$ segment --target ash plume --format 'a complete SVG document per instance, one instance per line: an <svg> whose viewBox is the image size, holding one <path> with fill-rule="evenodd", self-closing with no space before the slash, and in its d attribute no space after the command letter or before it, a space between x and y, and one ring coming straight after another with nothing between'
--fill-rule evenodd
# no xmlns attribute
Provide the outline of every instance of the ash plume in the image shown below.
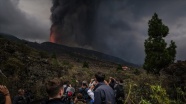
<svg viewBox="0 0 186 104"><path fill-rule="evenodd" d="M70 43L71 44L76 44L76 43L80 45L89 45L90 43L88 42L92 35L94 22L97 10L100 0L53 0L53 5L51 9L52 14L51 16L51 20L53 24L51 28L51 30L55 30L55 37L54 41L57 43L61 43L66 44Z"/></svg>
<svg viewBox="0 0 186 104"><path fill-rule="evenodd" d="M142 62L142 57L144 57L139 54L143 54L142 52L138 52L138 53L133 55L132 56L131 51L136 51L142 47L135 46L139 43L136 42L136 37L131 31L131 27L125 19L131 19L126 15L125 17L125 13L127 13L125 6L125 1L127 0L114 0L116 1L110 0L53 0L53 5L51 9L52 14L51 15L51 20L53 25L51 27L51 33L50 38L51 42L52 42L73 46L78 46L85 48L89 47L88 48L116 56L125 59L130 62L138 62L136 63ZM137 58L140 58L136 60L133 60ZM122 13L123 11L123 14L119 14Z"/></svg>
<svg viewBox="0 0 186 104"><path fill-rule="evenodd" d="M122 58L126 61L139 64L143 64L144 58L144 42L146 38L147 40L148 22L155 11L163 21L170 29L170 33L166 39L170 41L174 39L178 47L177 52L177 59L185 59L184 50L185 46L183 44L185 38L180 38L185 36L185 15L184 11L186 3L185 1L168 1L170 2L159 0L137 0L139 1L133 0L53 0L53 6L51 10L52 12L51 18L53 25L55 32L57 37L55 42L67 45L73 46L77 46L85 48L88 48L105 53ZM176 37L179 35L181 37Z"/></svg>
<svg viewBox="0 0 186 104"><path fill-rule="evenodd" d="M142 64L144 59L144 42L147 38L148 20L150 20L155 11L165 24L169 27L170 33L167 38L168 42L169 41L174 39L178 47L177 50L177 59L185 60L185 32L186 25L185 13L186 1L180 0L178 1L172 0L168 2L165 0L0 0L0 32L9 34L17 36L19 38L25 39L33 41L37 40L41 42L49 40L48 39L49 30L51 32L49 41L71 46L76 46L91 49L112 55L133 63ZM52 26L49 22L49 11L50 7L52 14L51 16ZM21 7L21 5L26 7L26 8ZM53 1L53 5L51 9L51 7ZM27 7L28 5L31 7Z"/></svg>

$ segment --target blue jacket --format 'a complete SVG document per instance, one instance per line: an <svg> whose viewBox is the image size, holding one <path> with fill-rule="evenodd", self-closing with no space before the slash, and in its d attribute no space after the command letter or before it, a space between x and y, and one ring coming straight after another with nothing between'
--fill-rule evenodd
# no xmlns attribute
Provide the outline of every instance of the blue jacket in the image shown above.
<svg viewBox="0 0 186 104"><path fill-rule="evenodd" d="M94 93L94 104L115 104L115 99L114 90L109 86L102 82L100 82L95 86Z"/></svg>

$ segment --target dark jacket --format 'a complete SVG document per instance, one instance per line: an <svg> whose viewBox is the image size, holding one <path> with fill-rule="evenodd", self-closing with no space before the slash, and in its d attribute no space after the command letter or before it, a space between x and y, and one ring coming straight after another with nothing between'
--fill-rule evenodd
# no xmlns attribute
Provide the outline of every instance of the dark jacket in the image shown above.
<svg viewBox="0 0 186 104"><path fill-rule="evenodd" d="M40 104L66 104L61 100L63 99L57 98L49 100L46 101L44 101Z"/></svg>
<svg viewBox="0 0 186 104"><path fill-rule="evenodd" d="M115 82L111 82L110 84L109 82L109 86L114 90L114 87L116 83Z"/></svg>
<svg viewBox="0 0 186 104"><path fill-rule="evenodd" d="M27 104L27 101L25 97L23 96L18 95L14 97L13 100L13 104Z"/></svg>
<svg viewBox="0 0 186 104"><path fill-rule="evenodd" d="M83 99L87 101L88 103L91 99L87 92L89 89L90 88L79 88L79 94L80 92L83 96Z"/></svg>
<svg viewBox="0 0 186 104"><path fill-rule="evenodd" d="M94 93L94 104L115 104L115 99L114 90L109 86L102 82L100 82L95 86Z"/></svg>

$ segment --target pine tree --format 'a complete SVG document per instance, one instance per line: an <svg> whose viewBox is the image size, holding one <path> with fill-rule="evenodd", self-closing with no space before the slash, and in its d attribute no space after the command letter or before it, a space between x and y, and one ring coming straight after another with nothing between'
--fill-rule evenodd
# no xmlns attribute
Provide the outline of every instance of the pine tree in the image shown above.
<svg viewBox="0 0 186 104"><path fill-rule="evenodd" d="M169 47L167 47L167 44L164 39L169 33L169 28L163 24L161 19L159 19L157 14L155 13L152 17L152 18L148 23L149 28L148 29L148 39L146 39L144 43L146 56L145 59L145 61L143 67L147 72L148 73L159 74L160 70L166 67L170 64L174 62L176 53L176 46L175 42L171 40Z"/></svg>

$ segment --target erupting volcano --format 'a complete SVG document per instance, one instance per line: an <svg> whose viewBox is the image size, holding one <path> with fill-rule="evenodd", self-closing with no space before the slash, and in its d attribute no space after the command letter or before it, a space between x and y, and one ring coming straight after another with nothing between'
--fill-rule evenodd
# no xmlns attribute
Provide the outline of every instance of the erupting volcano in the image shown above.
<svg viewBox="0 0 186 104"><path fill-rule="evenodd" d="M55 30L55 29L53 25L52 24L50 31L50 42L55 43L56 43L56 40L55 37L56 39L55 35L56 37Z"/></svg>
<svg viewBox="0 0 186 104"><path fill-rule="evenodd" d="M51 9L51 17L52 25L50 31L50 42L62 44L68 44L71 42L72 44L72 42L81 46L86 45L90 45L92 37L95 36L93 33L94 26L96 13L97 13L97 9L100 2L100 0L53 0L53 5Z"/></svg>
<svg viewBox="0 0 186 104"><path fill-rule="evenodd" d="M131 23L127 22L134 20L132 12L128 12L126 4L129 0L52 0L53 4L51 8L51 18L50 18L52 23L50 35L50 42L52 42L72 47L88 48L89 49L94 50L119 57L133 61L134 60L139 59L141 60L143 56L138 51L141 46L139 46L138 36L134 34L136 34L132 29L131 24L139 24L134 21ZM132 55L135 59L131 58L131 51L137 53ZM131 18L128 17L132 16Z"/></svg>

